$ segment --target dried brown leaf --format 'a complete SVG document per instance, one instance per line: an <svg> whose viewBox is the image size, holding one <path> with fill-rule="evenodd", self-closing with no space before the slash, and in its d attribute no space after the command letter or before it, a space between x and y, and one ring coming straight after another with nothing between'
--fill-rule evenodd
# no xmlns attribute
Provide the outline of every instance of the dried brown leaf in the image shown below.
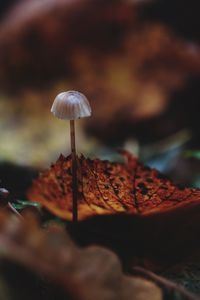
<svg viewBox="0 0 200 300"><path fill-rule="evenodd" d="M114 163L97 159L93 160L82 157L78 158L78 209L79 221L92 216L99 215L127 214L135 216L142 216L142 217L162 214L167 213L173 213L173 211L182 211L200 206L200 190L192 188L182 188L175 185L156 170L146 167L139 163L137 159L128 153L123 153L127 160L127 163ZM66 158L61 156L55 164L48 170L41 174L39 178L35 180L28 194L29 199L40 203L54 214L67 220L71 220L72 216L71 160L70 155Z"/></svg>
<svg viewBox="0 0 200 300"><path fill-rule="evenodd" d="M70 297L69 299L90 300L90 299L121 300L131 299L136 300L162 300L162 294L159 288L154 284L146 280L135 277L125 276L122 272L120 263L116 255L110 251L100 247L94 246L88 248L82 249L76 247L62 228L55 224L50 224L46 230L40 228L34 217L30 216L23 221L7 214L0 213L0 258L6 258L21 264L31 269L37 273L45 275L53 282L60 285Z"/></svg>

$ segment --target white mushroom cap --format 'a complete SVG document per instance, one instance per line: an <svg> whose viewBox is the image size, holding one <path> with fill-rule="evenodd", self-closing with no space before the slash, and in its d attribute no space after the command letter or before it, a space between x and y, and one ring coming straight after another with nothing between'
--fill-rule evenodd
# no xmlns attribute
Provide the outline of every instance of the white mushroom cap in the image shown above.
<svg viewBox="0 0 200 300"><path fill-rule="evenodd" d="M80 118L87 117L91 116L91 108L89 102L85 96L81 93L77 91L66 91L68 92L63 92L57 95L54 101L52 106L51 111L54 115L55 116L60 119L73 120Z"/></svg>

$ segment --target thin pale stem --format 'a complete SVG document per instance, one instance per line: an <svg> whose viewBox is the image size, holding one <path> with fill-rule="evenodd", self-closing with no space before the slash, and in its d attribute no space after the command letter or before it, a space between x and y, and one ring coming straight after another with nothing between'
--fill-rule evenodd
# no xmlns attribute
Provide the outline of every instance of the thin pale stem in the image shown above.
<svg viewBox="0 0 200 300"><path fill-rule="evenodd" d="M76 153L75 134L75 122L74 120L70 120L70 126L71 144L72 163L72 195L73 199L72 206L72 214L73 222L77 222L78 218L78 212L77 193L77 166Z"/></svg>
<svg viewBox="0 0 200 300"><path fill-rule="evenodd" d="M16 210L10 202L8 202L8 208L16 215L21 219L24 219L20 213Z"/></svg>

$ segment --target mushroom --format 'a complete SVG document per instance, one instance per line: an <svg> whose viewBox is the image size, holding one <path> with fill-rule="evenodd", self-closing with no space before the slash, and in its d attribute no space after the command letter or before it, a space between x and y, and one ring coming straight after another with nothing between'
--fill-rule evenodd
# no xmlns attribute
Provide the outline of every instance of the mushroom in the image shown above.
<svg viewBox="0 0 200 300"><path fill-rule="evenodd" d="M72 166L72 191L73 197L72 208L73 222L76 222L78 219L78 212L77 207L78 209L77 196L77 166L76 155L75 132L75 120L77 119L91 116L91 108L89 102L85 96L81 93L77 91L66 91L68 92L63 92L57 95L54 101L52 106L51 111L57 118L66 120L70 120L70 128L71 144Z"/></svg>

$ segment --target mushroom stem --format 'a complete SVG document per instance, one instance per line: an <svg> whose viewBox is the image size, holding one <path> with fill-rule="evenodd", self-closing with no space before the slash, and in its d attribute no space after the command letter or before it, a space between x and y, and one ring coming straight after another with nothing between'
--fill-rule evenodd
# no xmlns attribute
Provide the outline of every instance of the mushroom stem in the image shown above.
<svg viewBox="0 0 200 300"><path fill-rule="evenodd" d="M77 197L77 167L76 154L75 135L75 122L74 120L70 120L70 126L71 144L72 163L72 194L73 198L72 207L72 218L73 222L77 222L78 218L78 213L77 206L78 208Z"/></svg>

